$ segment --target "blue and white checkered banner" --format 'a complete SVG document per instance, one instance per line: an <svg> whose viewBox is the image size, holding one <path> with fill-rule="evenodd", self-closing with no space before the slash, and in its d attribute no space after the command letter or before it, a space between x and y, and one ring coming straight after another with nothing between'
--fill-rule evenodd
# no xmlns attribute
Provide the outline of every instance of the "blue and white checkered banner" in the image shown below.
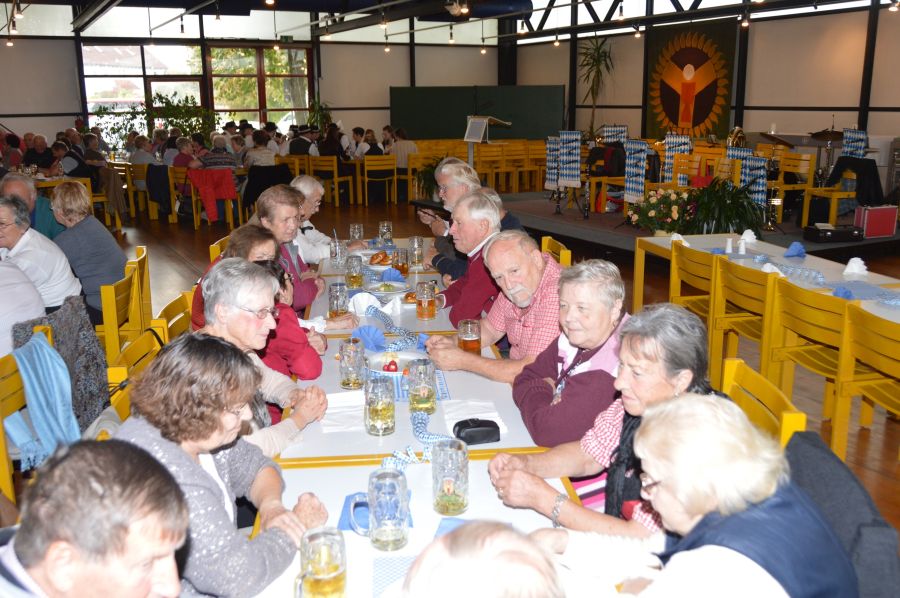
<svg viewBox="0 0 900 598"><path fill-rule="evenodd" d="M581 131L560 131L559 172L559 178L558 183L559 187L572 187L577 188L581 187L580 151L582 134Z"/></svg>
<svg viewBox="0 0 900 598"><path fill-rule="evenodd" d="M843 143L841 155L858 158L864 158L867 139L866 131L857 129L843 129Z"/></svg>
<svg viewBox="0 0 900 598"><path fill-rule="evenodd" d="M661 182L673 182L673 174L674 156L677 154L687 154L691 153L691 143L689 135L681 135L669 133L665 138L665 145L666 151L662 174L660 178ZM687 186L688 180L678 181L676 183L683 186Z"/></svg>
<svg viewBox="0 0 900 598"><path fill-rule="evenodd" d="M766 159L761 157L751 156L741 159L741 171L740 182L741 186L748 186L751 197L755 203L762 206L766 206L767 182L767 176Z"/></svg>
<svg viewBox="0 0 900 598"><path fill-rule="evenodd" d="M647 156L650 148L646 142L639 140L630 139L625 141L624 145L626 154L625 177L625 189L624 198L627 203L641 203L644 199L645 179Z"/></svg>
<svg viewBox="0 0 900 598"><path fill-rule="evenodd" d="M742 160L753 155L752 149L747 147L736 147L730 146L726 148L726 152L725 157L731 160Z"/></svg>
<svg viewBox="0 0 900 598"><path fill-rule="evenodd" d="M623 143L628 139L628 129L627 125L601 125L600 133L604 143L612 143L616 142Z"/></svg>
<svg viewBox="0 0 900 598"><path fill-rule="evenodd" d="M546 141L546 167L544 188L547 190L555 190L558 188L559 168L559 151L560 141L558 137L548 137Z"/></svg>

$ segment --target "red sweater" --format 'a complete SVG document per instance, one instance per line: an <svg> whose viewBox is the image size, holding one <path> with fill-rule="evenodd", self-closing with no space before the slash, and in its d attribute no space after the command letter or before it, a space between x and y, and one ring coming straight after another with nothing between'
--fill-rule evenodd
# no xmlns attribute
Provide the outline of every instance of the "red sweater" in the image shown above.
<svg viewBox="0 0 900 598"><path fill-rule="evenodd" d="M482 248L473 256L468 256L467 272L441 293L445 298L445 307L450 307L449 319L455 328L462 319L481 319L483 312L487 313L491 308L500 290L485 266Z"/></svg>
<svg viewBox="0 0 900 598"><path fill-rule="evenodd" d="M322 361L320 356L309 344L307 336L307 330L301 327L297 318L290 306L283 303L277 303L276 307L281 311L276 319L276 328L271 331L265 348L258 353L263 362L270 368L287 376L293 375L302 380L314 380L320 376L322 369Z"/></svg>
<svg viewBox="0 0 900 598"><path fill-rule="evenodd" d="M210 263L200 280L193 294L191 312L191 324L192 330L196 331L205 326L205 317L204 313L205 303L202 291L202 285L203 279L212 267L216 264L221 261L222 257L220 254L214 261Z"/></svg>

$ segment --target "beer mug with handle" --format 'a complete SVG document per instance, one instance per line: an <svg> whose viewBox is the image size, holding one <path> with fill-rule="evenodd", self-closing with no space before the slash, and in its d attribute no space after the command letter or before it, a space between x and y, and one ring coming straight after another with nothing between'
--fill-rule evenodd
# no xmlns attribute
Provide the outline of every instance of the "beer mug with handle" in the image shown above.
<svg viewBox="0 0 900 598"><path fill-rule="evenodd" d="M310 598L332 598L344 596L346 584L346 554L343 536L340 530L330 527L319 527L307 530L303 537L300 549L301 561L301 571L295 582L295 597Z"/></svg>
<svg viewBox="0 0 900 598"><path fill-rule="evenodd" d="M370 474L368 484L368 492L355 495L351 501L349 518L352 529L358 534L369 537L372 546L379 550L388 551L397 550L405 546L408 540L409 501L406 478L403 472L392 468L380 468ZM361 528L355 517L355 511L359 505L368 505L369 515L368 528Z"/></svg>

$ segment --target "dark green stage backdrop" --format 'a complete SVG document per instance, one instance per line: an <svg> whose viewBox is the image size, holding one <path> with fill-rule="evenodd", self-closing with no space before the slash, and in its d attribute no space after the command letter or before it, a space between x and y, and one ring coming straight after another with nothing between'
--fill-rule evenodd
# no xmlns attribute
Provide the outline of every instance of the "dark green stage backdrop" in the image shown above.
<svg viewBox="0 0 900 598"><path fill-rule="evenodd" d="M512 127L491 126L489 133L491 139L541 139L551 135L557 135L564 126L565 91L563 86L469 86L449 87L390 87L391 124L395 127L403 127L412 139L446 138L462 140L466 127L466 116L471 115L493 116L501 120L512 122Z"/></svg>
<svg viewBox="0 0 900 598"><path fill-rule="evenodd" d="M731 18L703 23L652 28L648 34L647 110L645 124L646 138L662 138L670 130L696 138L713 134L721 138L728 135L738 22Z"/></svg>

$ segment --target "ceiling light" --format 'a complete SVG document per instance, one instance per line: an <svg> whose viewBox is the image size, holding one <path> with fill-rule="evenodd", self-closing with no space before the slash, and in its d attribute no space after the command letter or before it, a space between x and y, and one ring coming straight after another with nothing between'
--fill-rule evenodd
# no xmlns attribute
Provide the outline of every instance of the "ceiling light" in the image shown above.
<svg viewBox="0 0 900 598"><path fill-rule="evenodd" d="M526 26L524 18L520 23L519 34L525 34L527 31Z"/></svg>
<svg viewBox="0 0 900 598"><path fill-rule="evenodd" d="M275 0L265 0L265 4L268 6L274 6L275 2Z"/></svg>
<svg viewBox="0 0 900 598"><path fill-rule="evenodd" d="M635 31L634 36L636 38L641 38L641 32L638 25L635 25L634 27Z"/></svg>
<svg viewBox="0 0 900 598"><path fill-rule="evenodd" d="M454 44L455 42L453 30L453 26L452 23L449 27L449 38L448 43L450 44Z"/></svg>
<svg viewBox="0 0 900 598"><path fill-rule="evenodd" d="M185 29L183 19L183 14L180 19L180 30L181 34L184 34L185 33Z"/></svg>
<svg viewBox="0 0 900 598"><path fill-rule="evenodd" d="M558 33L557 33L554 40L553 45L555 47L559 47L560 43L559 40Z"/></svg>
<svg viewBox="0 0 900 598"><path fill-rule="evenodd" d="M391 51L390 48L388 41L388 36L386 31L385 33L385 40L384 51L385 53L389 53Z"/></svg>
<svg viewBox="0 0 900 598"><path fill-rule="evenodd" d="M460 7L460 13L464 15L469 14L470 10L467 1L463 1Z"/></svg>
<svg viewBox="0 0 900 598"><path fill-rule="evenodd" d="M481 46L480 53L484 56L487 52L485 45L485 40L483 36L481 39Z"/></svg>
<svg viewBox="0 0 900 598"><path fill-rule="evenodd" d="M384 51L385 53L389 53L391 51L390 46L386 43L384 47Z"/></svg>
<svg viewBox="0 0 900 598"><path fill-rule="evenodd" d="M383 12L381 14L381 20L379 25L381 28L386 30L388 26L388 22Z"/></svg>
<svg viewBox="0 0 900 598"><path fill-rule="evenodd" d="M14 43L11 37L9 37L6 42L6 46L9 47L15 46L14 45Z"/></svg>
<svg viewBox="0 0 900 598"><path fill-rule="evenodd" d="M280 47L278 43L277 42L273 45L273 49L276 51L279 51L280 49Z"/></svg>
<svg viewBox="0 0 900 598"><path fill-rule="evenodd" d="M623 6L621 3L619 6L618 12L618 16L617 20L621 21L624 20L624 11Z"/></svg>
<svg viewBox="0 0 900 598"><path fill-rule="evenodd" d="M750 24L749 16L745 13L744 15L741 22L741 27L746 28L748 28Z"/></svg>
<svg viewBox="0 0 900 598"><path fill-rule="evenodd" d="M16 24L16 20L12 18L10 28L10 33L13 34L18 34L17 26Z"/></svg>
<svg viewBox="0 0 900 598"><path fill-rule="evenodd" d="M218 2L216 2L215 7L215 18L216 22L221 20L221 16Z"/></svg>
<svg viewBox="0 0 900 598"><path fill-rule="evenodd" d="M889 8L888 10L892 12L898 12L899 9L900 11L900 0L896 0Z"/></svg>
<svg viewBox="0 0 900 598"><path fill-rule="evenodd" d="M25 17L23 12L21 8L21 4L22 3L18 2L15 4L14 11L14 18L20 20L24 18Z"/></svg>
<svg viewBox="0 0 900 598"><path fill-rule="evenodd" d="M324 30L324 34L320 36L320 40L328 41L332 39L332 37L328 29L328 26L326 25Z"/></svg>

